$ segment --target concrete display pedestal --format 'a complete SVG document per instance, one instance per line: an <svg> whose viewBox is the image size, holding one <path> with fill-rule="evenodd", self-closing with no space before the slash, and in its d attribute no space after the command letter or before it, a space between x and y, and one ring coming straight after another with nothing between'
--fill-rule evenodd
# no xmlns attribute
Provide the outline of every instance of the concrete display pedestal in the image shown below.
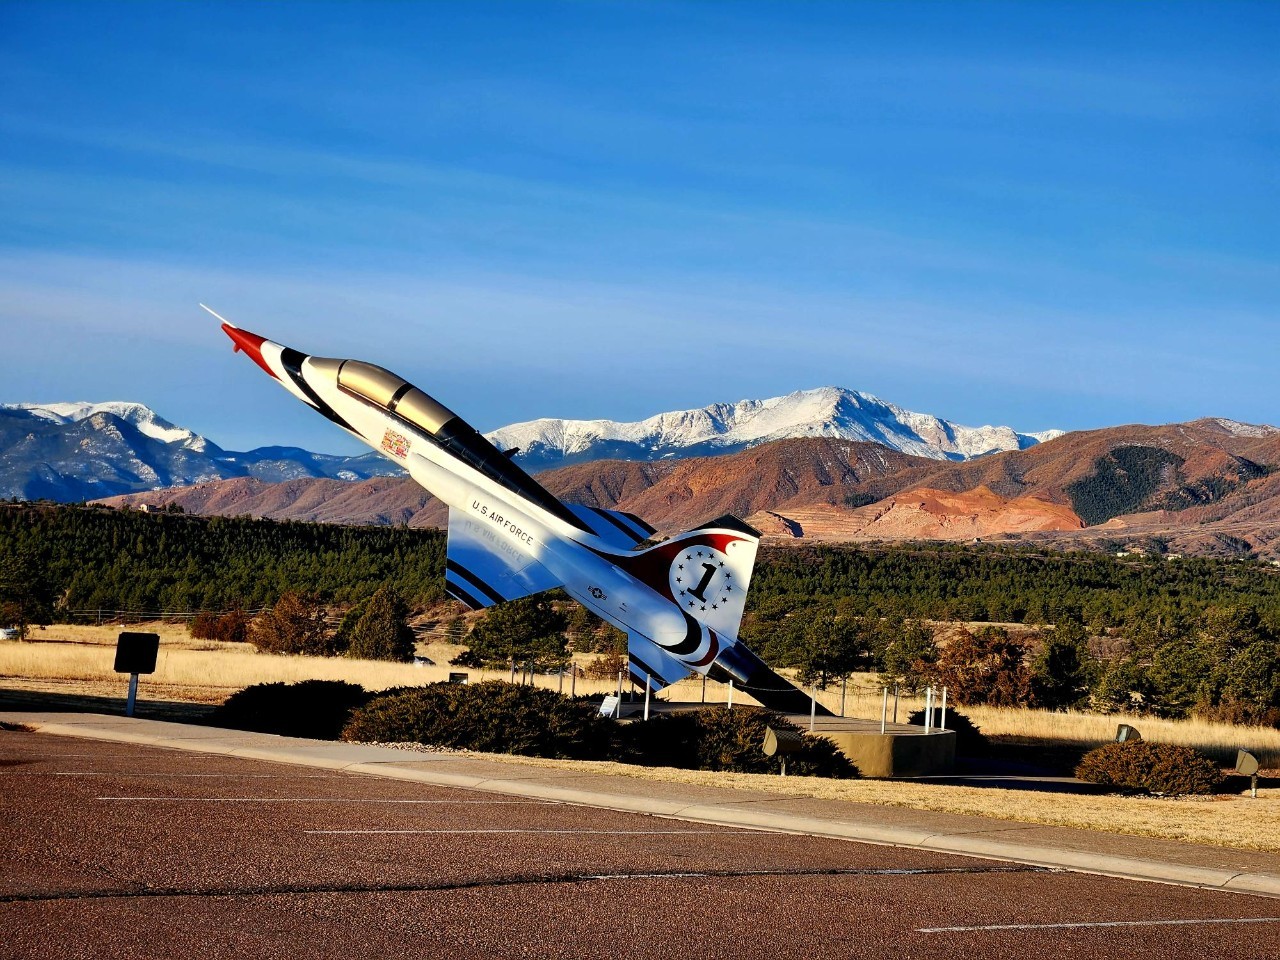
<svg viewBox="0 0 1280 960"><path fill-rule="evenodd" d="M844 717L815 717L813 734L809 734L810 715L806 714L787 714L786 719L809 735L823 737L833 742L857 767L862 776L873 778L913 777L945 774L954 768L956 735L954 731L933 729L928 735L922 726L889 723L882 734L879 721ZM651 715L726 706L721 703L655 701L651 702ZM621 708L623 719L641 722L642 703L624 701Z"/></svg>
<svg viewBox="0 0 1280 960"><path fill-rule="evenodd" d="M834 717L819 717L815 719L813 736L821 736L833 742L857 767L862 776L873 778L914 777L947 773L954 767L956 735L954 731L934 729L926 735L924 727L902 724L886 724L885 732L881 734L879 721ZM807 732L810 718L806 715L789 715L788 720Z"/></svg>

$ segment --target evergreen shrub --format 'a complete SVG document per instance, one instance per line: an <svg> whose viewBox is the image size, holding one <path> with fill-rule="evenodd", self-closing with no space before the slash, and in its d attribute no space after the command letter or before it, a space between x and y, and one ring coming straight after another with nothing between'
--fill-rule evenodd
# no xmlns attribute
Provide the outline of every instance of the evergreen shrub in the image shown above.
<svg viewBox="0 0 1280 960"><path fill-rule="evenodd" d="M415 655L415 637L407 621L409 610L404 600L391 588L381 586L364 605L362 613L351 629L345 651L347 656L361 659L411 662Z"/></svg>
<svg viewBox="0 0 1280 960"><path fill-rule="evenodd" d="M553 691L496 681L473 684L436 683L417 688L388 691L354 712L342 733L343 740L366 742L415 742L459 749L557 758L602 759L613 753L617 729L614 722L599 716L597 707L581 699L573 699Z"/></svg>
<svg viewBox="0 0 1280 960"><path fill-rule="evenodd" d="M1159 795L1210 794L1222 784L1223 776L1217 765L1205 755L1189 747L1143 741L1125 741L1107 744L1087 753L1076 768L1075 775L1086 781Z"/></svg>
<svg viewBox="0 0 1280 960"><path fill-rule="evenodd" d="M278 682L253 685L235 693L213 712L208 720L209 725L298 737L337 740L352 711L368 701L368 695L362 686L341 681L307 680L292 684Z"/></svg>
<svg viewBox="0 0 1280 960"><path fill-rule="evenodd" d="M753 773L780 773L782 758L766 756L762 749L767 727L794 727L780 715L760 708L744 707L714 707L658 716L646 722L633 723L624 728L626 741L622 758L638 764L718 771ZM829 740L817 737L806 737L802 749L786 757L788 774L842 778L859 777L857 769Z"/></svg>

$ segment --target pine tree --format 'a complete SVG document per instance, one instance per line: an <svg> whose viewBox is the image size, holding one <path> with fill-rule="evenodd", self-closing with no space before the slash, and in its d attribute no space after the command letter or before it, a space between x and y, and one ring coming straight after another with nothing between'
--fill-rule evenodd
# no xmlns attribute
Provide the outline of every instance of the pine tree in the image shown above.
<svg viewBox="0 0 1280 960"><path fill-rule="evenodd" d="M1061 709L1079 705L1087 700L1096 673L1086 645L1087 637L1083 624L1077 619L1064 619L1059 622L1032 662L1032 688L1035 700L1039 706L1051 709Z"/></svg>
<svg viewBox="0 0 1280 960"><path fill-rule="evenodd" d="M52 604L47 578L40 575L38 562L32 551L24 550L0 559L0 626L16 626L19 632L19 639L26 640L29 626L33 624L47 624L51 622Z"/></svg>
<svg viewBox="0 0 1280 960"><path fill-rule="evenodd" d="M351 657L360 659L411 662L415 655L415 637L407 622L409 611L406 603L392 588L383 586L376 591L366 604L363 614L353 628L346 654Z"/></svg>
<svg viewBox="0 0 1280 960"><path fill-rule="evenodd" d="M816 684L824 690L830 681L846 677L857 669L865 659L865 653L853 623L843 618L828 614L817 617L811 621L804 633L804 641L795 665L799 667L799 679L804 684Z"/></svg>
<svg viewBox="0 0 1280 960"><path fill-rule="evenodd" d="M896 686L906 693L914 693L926 686L930 679L939 656L939 651L931 631L921 623L904 623L898 636L886 645L883 656L884 668L881 675L881 682L887 687Z"/></svg>
<svg viewBox="0 0 1280 960"><path fill-rule="evenodd" d="M527 662L543 665L562 662L565 654L566 640L564 633L565 619L544 596L534 596L505 603L492 607L468 637L471 653L488 663Z"/></svg>

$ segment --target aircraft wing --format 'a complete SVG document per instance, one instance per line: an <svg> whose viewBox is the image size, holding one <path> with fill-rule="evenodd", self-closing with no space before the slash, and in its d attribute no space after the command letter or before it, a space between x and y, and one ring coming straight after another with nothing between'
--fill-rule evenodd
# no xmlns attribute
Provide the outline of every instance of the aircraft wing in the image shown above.
<svg viewBox="0 0 1280 960"><path fill-rule="evenodd" d="M453 597L474 610L548 590L564 585L541 564L519 553L501 541L490 528L476 524L459 511L450 511L446 569L446 591Z"/></svg>

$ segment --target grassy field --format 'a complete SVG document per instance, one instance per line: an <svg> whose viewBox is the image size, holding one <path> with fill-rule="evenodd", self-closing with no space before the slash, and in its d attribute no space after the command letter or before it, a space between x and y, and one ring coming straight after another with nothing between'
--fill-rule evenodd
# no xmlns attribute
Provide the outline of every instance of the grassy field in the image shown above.
<svg viewBox="0 0 1280 960"><path fill-rule="evenodd" d="M277 656L259 653L252 645L192 639L184 625L152 623L133 625L129 629L161 634L156 673L142 678L140 690L163 688L168 696L200 703L220 703L233 692L254 683L299 681L307 679L347 680L372 690L445 681L451 671L461 669L447 664L462 648L445 644L422 645L418 651L437 665L416 665L327 657ZM0 685L9 680L18 680L29 690L33 681L56 681L58 690L73 690L77 684L86 692L100 693L105 685L117 686L124 681L112 671L119 626L56 626L32 633L33 642L0 641ZM615 689L616 682L564 677L563 690L586 694ZM510 679L509 671L464 670L474 679ZM534 677L535 684L555 690L562 683L558 675Z"/></svg>
<svg viewBox="0 0 1280 960"><path fill-rule="evenodd" d="M258 653L251 645L194 640L183 624L149 623L130 628L160 633L161 645L156 674L143 678L143 689L163 689L168 697L215 705L240 688L260 682L295 682L306 679L342 679L376 690L441 681L454 669L447 663L462 647L439 643L421 646L418 652L436 662L433 667L339 658L275 656ZM1145 717L975 706L960 708L988 736L1032 743L1091 747L1114 740L1117 723L1127 722L1137 727L1146 739L1195 747L1225 764L1232 763L1240 746L1255 752L1265 769L1280 770L1280 730L1191 720L1173 721ZM79 684L91 692L117 688L124 680L112 671L114 647L120 626L55 626L33 632L34 642L0 641L0 681L18 681L28 690L46 680L62 691ZM879 718L883 699L872 674L851 677L843 699L844 713L853 716ZM663 691L664 700L725 703L729 692L725 685L711 682L692 677ZM616 690L616 680L566 679L562 689L584 694ZM837 713L843 705L840 685L816 692L819 702ZM923 697L900 697L898 718L904 723L909 713L923 707ZM509 671L467 670L473 680L510 678ZM533 677L538 686L558 690L562 681L557 675ZM739 690L734 692L734 703L755 704L754 700ZM893 699L888 702L892 720Z"/></svg>
<svg viewBox="0 0 1280 960"><path fill-rule="evenodd" d="M1138 728L1146 740L1196 747L1227 766L1234 762L1238 748L1244 747L1256 755L1265 769L1280 770L1280 729L1209 722L1195 719L1165 720L1149 717L1067 711L1063 712L1007 707L966 706L957 708L988 736L1020 741L1059 744L1091 748L1114 740L1119 723L1128 723ZM884 701L873 674L863 674L852 677L843 698L845 715L879 719ZM700 700L701 680L689 679L671 687L663 695L673 700ZM839 714L842 706L841 686L836 684L825 690L811 691L821 704ZM901 696L897 702L898 720L905 723L910 712L924 709L924 696ZM708 683L707 701L725 702L727 691L722 684ZM754 703L751 699L736 691L733 702ZM894 700L891 693L888 702L889 719L893 720ZM949 712L957 709L951 702Z"/></svg>

